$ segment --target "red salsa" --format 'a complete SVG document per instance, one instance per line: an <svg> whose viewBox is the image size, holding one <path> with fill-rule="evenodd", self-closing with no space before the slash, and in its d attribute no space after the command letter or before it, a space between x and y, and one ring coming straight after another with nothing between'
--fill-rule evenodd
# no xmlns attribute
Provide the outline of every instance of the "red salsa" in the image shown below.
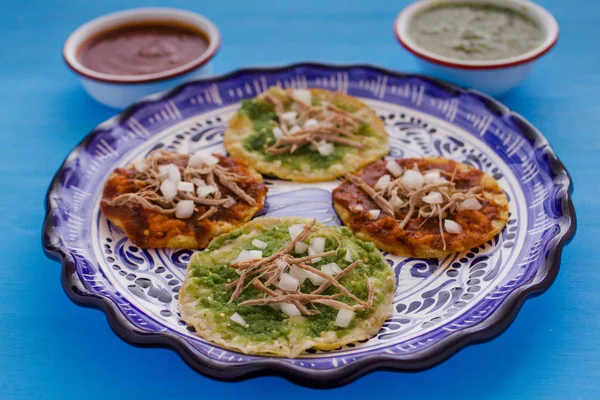
<svg viewBox="0 0 600 400"><path fill-rule="evenodd" d="M197 29L180 24L165 22L147 22L120 26L101 33L87 41L79 50L79 60L86 67L98 72L115 75L144 75L162 72L182 66L196 59L206 51L209 43L205 33Z"/></svg>

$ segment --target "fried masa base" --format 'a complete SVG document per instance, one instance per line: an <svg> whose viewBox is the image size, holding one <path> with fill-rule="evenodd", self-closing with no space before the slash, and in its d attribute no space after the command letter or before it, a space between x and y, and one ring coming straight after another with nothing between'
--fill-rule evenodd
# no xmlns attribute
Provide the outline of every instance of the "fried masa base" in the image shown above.
<svg viewBox="0 0 600 400"><path fill-rule="evenodd" d="M285 218L256 218L239 229L244 233L234 238L228 238L219 249L212 252L199 252L193 255L187 270L186 278L179 292L179 307L182 319L193 326L200 336L222 347L247 354L253 354L286 357L296 357L307 349L333 350L345 344L369 338L375 335L392 312L392 304L395 287L395 276L392 269L388 268L384 258L375 248L374 250L385 264L386 268L379 272L376 277L371 277L375 293L383 293L382 301L375 304L375 311L366 318L362 319L355 317L355 327L336 331L325 331L319 338L301 334L300 330L292 330L289 335L273 340L258 340L240 335L231 329L224 328L223 319L209 308L199 307L198 300L200 296L211 296L211 289L194 281L192 263L203 264L228 263L236 256L238 251L255 238L260 238L261 232L276 226L286 227L296 224L309 224L312 220L298 217L287 217ZM320 235L331 234L342 240L354 241L358 239L338 235L333 228L318 224L316 230ZM304 316L287 318L287 324L301 326Z"/></svg>
<svg viewBox="0 0 600 400"><path fill-rule="evenodd" d="M245 114L237 113L231 120L229 126L224 135L224 144L226 149L232 156L242 158L250 165L262 173L298 182L315 182L332 180L342 175L346 172L352 172L388 154L390 149L384 125L372 109L355 97L339 92L334 92L322 89L308 89L314 98L346 106L357 110L354 114L367 122L376 135L369 137L365 137L365 148L356 150L350 149L340 162L332 165L326 169L320 168L313 169L307 164L303 164L304 168L296 169L277 161L266 160L263 154L245 149L243 143L254 132L253 123ZM283 91L278 88L271 88L268 92L280 98L284 96ZM293 158L293 153L288 156Z"/></svg>
<svg viewBox="0 0 600 400"><path fill-rule="evenodd" d="M145 209L139 204L129 204L117 206L110 206L108 201L120 194L139 191L142 187L137 187L132 177L136 168L132 165L115 170L106 181L100 207L102 212L112 224L122 229L130 240L137 246L143 248L161 248L196 249L206 247L213 238L221 234L229 232L247 222L258 212L263 209L267 190L261 175L241 161L228 157L218 156L221 166L232 169L236 173L247 176L249 180L241 185L244 190L257 201L255 205L251 205L236 197L237 203L228 209L221 208L213 216L197 222L198 216L207 211L209 207L201 206L189 219L179 219L172 215L164 215L154 211ZM232 195L227 189L219 185L220 189L223 193Z"/></svg>
<svg viewBox="0 0 600 400"><path fill-rule="evenodd" d="M502 231L508 220L508 200L504 192L492 177L470 166L440 157L428 157L420 159L410 159L396 160L405 168L411 168L416 161L422 172L431 169L440 169L451 174L456 166L456 178L457 188L468 188L478 185L483 186L484 203L480 211L465 210L461 211L450 218L461 224L463 232L456 235L445 232L444 236L447 246L444 250L437 217L422 226L422 221L414 217L403 231L399 226L399 221L404 218L405 210L394 218L382 212L377 220L370 221L367 214L370 209L380 209L366 193L347 180L343 181L333 192L334 206L342 222L347 226L361 239L374 242L379 249L401 256L411 256L427 258L440 258L452 253L467 250L485 243ZM373 186L379 177L386 173L385 161L379 161L368 166L358 174L368 184ZM358 203L364 207L361 212L351 212L350 207Z"/></svg>

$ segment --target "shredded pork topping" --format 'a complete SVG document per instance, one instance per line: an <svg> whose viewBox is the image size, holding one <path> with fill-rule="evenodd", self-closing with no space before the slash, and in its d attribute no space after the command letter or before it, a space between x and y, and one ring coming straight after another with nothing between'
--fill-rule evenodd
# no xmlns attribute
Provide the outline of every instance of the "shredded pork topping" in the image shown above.
<svg viewBox="0 0 600 400"><path fill-rule="evenodd" d="M264 293L265 297L243 301L238 306L260 306L284 303L290 303L296 306L303 315L314 315L320 313L313 304L320 304L340 310L346 310L373 309L374 290L371 282L367 277L368 300L364 301L353 294L339 282L358 266L362 261L357 259L336 275L330 275L305 263L317 258L321 258L337 254L339 250L326 251L302 257L294 257L291 253L295 247L296 243L306 241L313 233L316 220L313 220L311 224L305 225L300 233L285 245L268 257L242 262L232 262L231 267L239 271L239 278L225 286L229 290L234 289L229 301L230 303L237 299L250 284ZM324 282L316 289L309 293L300 292L301 283L295 291L286 290L279 285L278 280L284 271L296 267L322 278ZM331 286L335 287L340 292L332 295L324 295L323 292ZM342 294L356 303L352 305L343 302L337 299ZM283 269L278 265L286 265Z"/></svg>
<svg viewBox="0 0 600 400"><path fill-rule="evenodd" d="M437 218L444 250L447 248L444 229L444 220L464 209L465 201L469 199L476 199L475 208L484 199L482 186L475 186L467 190L457 189L455 183L456 167L452 174L439 170L429 170L424 172L434 174L434 178L426 179L415 163L410 173L404 172L395 179L389 176L385 178L381 177L374 186L371 186L358 176L347 173L346 178L353 184L363 190L384 213L397 219L400 228L404 230L413 218L418 218L421 226L432 218ZM402 219L398 218L402 209L407 210ZM354 208L355 212L362 212L362 205L360 209Z"/></svg>
<svg viewBox="0 0 600 400"><path fill-rule="evenodd" d="M198 221L208 218L216 213L221 206L227 208L236 203L235 197L224 197L220 187L226 188L234 194L236 198L250 205L255 205L256 201L241 188L238 183L245 181L247 177L233 172L216 163L204 164L200 166L189 166L190 155L169 152L162 150L155 150L146 157L141 165L136 165L136 172L133 179L137 186L142 188L139 192L119 194L108 202L110 206L120 206L128 204L139 204L145 209L167 215L175 215L179 218L183 218L176 213L177 205L180 201L187 200L193 201L194 205L192 212L197 210L197 206L203 206L209 208L197 217ZM172 196L166 196L161 187L166 181L170 181L175 189ZM160 170L166 167L176 168L179 176L174 180ZM181 182L191 183L192 191L178 190L177 185ZM176 163L181 164L182 160L186 162L186 167L175 167ZM211 188L205 191L201 188Z"/></svg>
<svg viewBox="0 0 600 400"><path fill-rule="evenodd" d="M147 191L143 191L138 193L126 193L116 197L110 201L110 205L117 206L125 205L129 203L135 203L140 204L143 208L157 212L166 215L171 215L175 213L175 207L169 207L170 204L166 204L166 208L158 205L164 199L155 192Z"/></svg>
<svg viewBox="0 0 600 400"><path fill-rule="evenodd" d="M367 124L364 120L332 104L327 104L323 106L314 106L298 99L293 90L287 90L286 93L294 103L291 108L299 110L286 113L281 99L270 93L264 95L264 100L272 104L278 119L278 128L282 131L275 143L266 148L267 152L273 154L285 154L292 153L305 146L309 146L324 156L330 155L333 151L332 144L336 144L359 149L364 147L361 137L355 133L361 124Z"/></svg>

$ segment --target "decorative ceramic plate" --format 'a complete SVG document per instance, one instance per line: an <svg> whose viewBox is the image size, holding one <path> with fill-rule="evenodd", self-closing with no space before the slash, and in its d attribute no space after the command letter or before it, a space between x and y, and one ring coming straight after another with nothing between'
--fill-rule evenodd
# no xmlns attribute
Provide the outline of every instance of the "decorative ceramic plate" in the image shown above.
<svg viewBox="0 0 600 400"><path fill-rule="evenodd" d="M557 275L563 245L575 231L575 218L570 196L570 177L544 137L527 121L490 98L475 92L461 89L421 76L401 74L369 66L336 66L301 64L282 68L241 70L221 77L189 83L170 91L146 99L98 127L68 156L49 188L43 238L46 251L63 262L62 282L66 292L75 302L100 307L107 313L110 324L121 337L136 344L172 346L192 367L211 377L232 380L259 374L279 374L306 385L331 386L343 384L375 368L422 369L440 362L467 344L493 337L507 327L528 295L546 289ZM316 87L345 92L362 99L377 112L386 125L391 145L391 157L443 156L472 165L495 177L510 198L510 218L504 231L487 244L440 260L385 256L397 277L394 312L375 337L328 352L312 351L296 359L251 356L220 348L202 339L178 317L177 297L191 250L142 250L133 245L120 230L111 225L98 209L103 183L111 171L157 148L186 152L204 149L224 154L223 132L242 99L254 97L274 84L285 87ZM326 224L340 224L331 203L331 191L339 182L304 184L268 179L269 192L263 216L314 216Z"/></svg>

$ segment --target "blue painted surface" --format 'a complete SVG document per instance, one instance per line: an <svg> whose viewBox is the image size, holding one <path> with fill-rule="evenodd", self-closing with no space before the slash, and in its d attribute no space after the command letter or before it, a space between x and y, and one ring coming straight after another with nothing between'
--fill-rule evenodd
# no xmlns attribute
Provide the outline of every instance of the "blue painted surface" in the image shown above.
<svg viewBox="0 0 600 400"><path fill-rule="evenodd" d="M47 184L65 156L95 125L115 114L87 98L74 76L64 67L60 54L62 43L72 29L95 16L127 7L168 3L106 0L101 2L10 0L0 3L0 134L2 138L0 165L0 252L4 255L0 275L0 399L138 399L196 399L216 396L258 398L274 395L292 399L385 396L412 398L510 399L515 398L600 399L600 306L597 238L600 234L598 167L595 163L600 150L596 115L600 105L600 57L594 39L600 36L600 3L582 0L542 2L561 23L562 37L556 49L538 64L532 76L520 87L500 99L511 108L524 115L545 134L572 174L576 187L574 199L579 219L578 234L563 254L562 268L555 285L543 295L527 302L514 323L502 336L488 343L470 347L434 369L419 373L376 372L340 389L321 391L299 388L279 378L262 378L235 384L211 381L195 373L171 350L137 348L124 343L111 332L102 313L73 305L62 292L59 281L59 265L44 258L39 241L44 212L43 199ZM167 4L202 12L217 23L223 32L223 47L215 62L216 73L251 65L270 65L309 60L333 62L365 62L413 72L417 65L396 43L390 30L395 15L405 2L373 1L289 2L260 0L236 3L224 0L203 4L196 1L173 0Z"/></svg>

